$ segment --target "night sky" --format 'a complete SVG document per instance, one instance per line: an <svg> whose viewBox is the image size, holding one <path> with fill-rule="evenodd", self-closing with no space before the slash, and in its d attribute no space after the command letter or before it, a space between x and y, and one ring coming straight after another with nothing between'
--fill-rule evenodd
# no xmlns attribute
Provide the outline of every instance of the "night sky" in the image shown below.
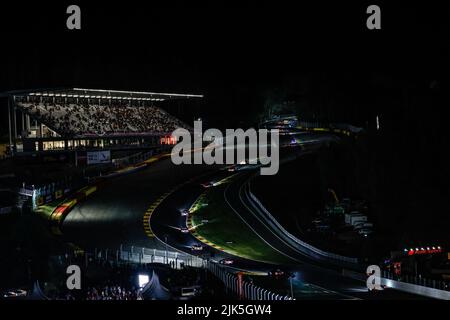
<svg viewBox="0 0 450 320"><path fill-rule="evenodd" d="M220 127L242 125L243 120L250 124L263 103L267 92L288 85L294 98L301 92L314 105L317 96L333 117L360 125L371 119L383 105L375 103L386 92L400 90L404 87L426 87L436 79L442 87L448 79L444 64L448 58L448 11L436 6L412 6L406 2L397 6L380 4L382 13L382 30L369 31L366 27L366 8L369 3L355 4L341 4L323 3L311 5L254 1L246 2L197 2L193 4L165 1L157 2L128 1L122 4L98 1L76 1L82 12L82 31L70 31L65 28L67 2L40 1L31 5L21 0L2 9L0 21L3 55L1 61L0 90L67 86L172 92L203 93L206 97L203 112L211 123Z"/></svg>

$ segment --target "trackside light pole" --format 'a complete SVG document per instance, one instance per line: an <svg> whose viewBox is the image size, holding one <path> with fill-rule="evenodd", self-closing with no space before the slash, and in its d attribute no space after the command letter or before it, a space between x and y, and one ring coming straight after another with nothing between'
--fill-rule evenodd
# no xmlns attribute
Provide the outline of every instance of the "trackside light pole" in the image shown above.
<svg viewBox="0 0 450 320"><path fill-rule="evenodd" d="M165 241L165 263L168 264L168 253L167 240L167 236L168 238L167 233L164 237Z"/></svg>
<svg viewBox="0 0 450 320"><path fill-rule="evenodd" d="M12 154L12 132L11 115L11 99L9 95L8 97L8 119L9 137L9 145L10 151Z"/></svg>
<svg viewBox="0 0 450 320"><path fill-rule="evenodd" d="M291 294L291 298L294 299L293 290L292 275L290 278L290 286Z"/></svg>
<svg viewBox="0 0 450 320"><path fill-rule="evenodd" d="M14 138L13 142L14 148L14 152L18 151L17 150L17 122L16 107L14 98L12 98L13 103L12 107L13 115L13 128Z"/></svg>

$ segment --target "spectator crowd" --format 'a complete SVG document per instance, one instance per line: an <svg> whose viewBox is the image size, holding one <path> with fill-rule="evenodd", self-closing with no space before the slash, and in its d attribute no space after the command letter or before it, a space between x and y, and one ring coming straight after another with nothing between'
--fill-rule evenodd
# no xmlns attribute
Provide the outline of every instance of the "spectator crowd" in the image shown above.
<svg viewBox="0 0 450 320"><path fill-rule="evenodd" d="M87 134L97 134L102 135L116 133L153 133L158 134L171 132L178 128L189 128L185 123L161 109L155 106L133 106L128 103L119 103L115 105L61 104L39 103L23 103L17 104L33 117L61 135L68 136Z"/></svg>
<svg viewBox="0 0 450 320"><path fill-rule="evenodd" d="M88 288L86 296L86 300L138 300L139 295L138 294L138 290L134 288L127 288L116 285L109 285L111 286L106 285L101 287L92 287Z"/></svg>

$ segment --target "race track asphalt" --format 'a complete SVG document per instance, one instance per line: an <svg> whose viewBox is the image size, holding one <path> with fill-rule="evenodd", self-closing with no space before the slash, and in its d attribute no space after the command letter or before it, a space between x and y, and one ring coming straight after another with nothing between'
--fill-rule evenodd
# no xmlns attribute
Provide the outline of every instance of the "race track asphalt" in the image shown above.
<svg viewBox="0 0 450 320"><path fill-rule="evenodd" d="M83 202L75 206L63 222L62 231L66 240L86 248L118 248L121 244L155 248L160 248L161 244L145 235L142 219L145 212L157 198L174 187L194 177L216 170L216 168L199 165L174 165L169 158L152 164L148 167L137 172L109 179L92 195Z"/></svg>

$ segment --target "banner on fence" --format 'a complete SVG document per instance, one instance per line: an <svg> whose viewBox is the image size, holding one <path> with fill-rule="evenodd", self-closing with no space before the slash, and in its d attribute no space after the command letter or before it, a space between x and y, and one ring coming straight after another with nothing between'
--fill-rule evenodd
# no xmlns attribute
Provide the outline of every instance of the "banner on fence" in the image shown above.
<svg viewBox="0 0 450 320"><path fill-rule="evenodd" d="M87 152L87 165L96 164L110 163L111 161L111 154L110 150L105 150L107 151L97 151Z"/></svg>

